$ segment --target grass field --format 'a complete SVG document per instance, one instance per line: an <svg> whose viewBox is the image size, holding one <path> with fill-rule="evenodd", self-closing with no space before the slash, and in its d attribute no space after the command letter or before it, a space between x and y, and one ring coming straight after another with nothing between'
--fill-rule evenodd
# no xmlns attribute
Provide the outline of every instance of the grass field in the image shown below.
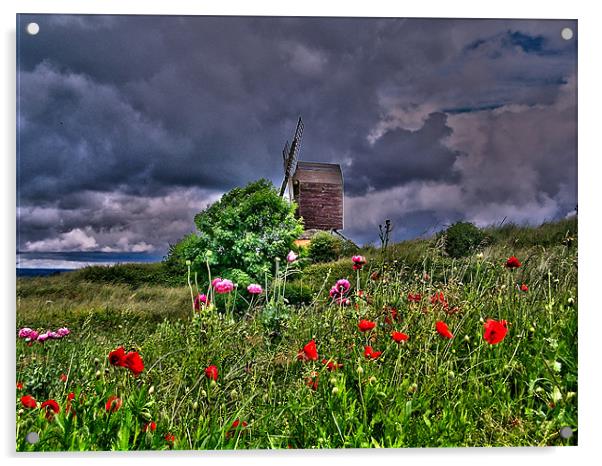
<svg viewBox="0 0 602 466"><path fill-rule="evenodd" d="M188 286L139 285L86 280L76 273L44 278L17 280L17 331L24 326L40 331L69 327L69 336L30 345L17 337L16 448L20 451L80 450L311 448L566 445L577 444L577 220L572 219L534 229L511 226L488 230L492 242L479 253L458 261L443 256L434 240L418 240L392 245L384 255L374 248L363 249L368 264L356 275L350 258L327 264L310 265L290 278L295 286L307 287L311 299L305 304L289 304L277 295L283 279L268 287L268 303L262 294L241 315L229 312L229 296L217 296L212 307L193 314ZM145 368L139 375L109 362L108 354L120 346L141 356ZM507 336L494 345L484 340L484 322L507 320ZM342 277L350 281L350 306L337 305L327 291ZM438 320L446 323L454 338L445 338L435 330ZM362 331L357 327L362 318L376 323L375 329ZM512 270L504 266L509 256L516 256L522 265ZM391 337L393 330L409 335L408 341L397 343ZM568 425L575 435L563 440L557 432ZM302 350L312 339L316 345L318 357ZM41 438L34 445L25 441L28 432L37 432ZM217 381L205 373L208 366L217 366ZM20 397L30 394L36 401L26 408ZM60 410L41 406L42 402L55 399ZM378 357L366 356L366 345L381 353ZM444 301L431 299L443 292ZM408 293L421 298L409 301Z"/></svg>

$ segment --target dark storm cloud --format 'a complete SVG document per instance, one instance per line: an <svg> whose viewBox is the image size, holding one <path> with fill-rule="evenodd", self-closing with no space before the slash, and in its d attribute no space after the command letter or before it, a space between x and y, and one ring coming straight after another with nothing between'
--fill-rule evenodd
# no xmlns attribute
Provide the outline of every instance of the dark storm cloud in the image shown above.
<svg viewBox="0 0 602 466"><path fill-rule="evenodd" d="M19 31L19 248L41 250L45 248L122 250L162 248L193 228L192 215L222 192L263 176L281 182L281 150L301 113L306 124L301 159L342 163L346 186L346 234L361 242L374 240L376 225L387 216L396 219L398 238L414 236L434 223L466 218L481 221L513 209L517 220L564 214L563 209L576 202L575 92L576 42L560 39L560 27L577 25L569 21L527 21L323 18L289 18L21 15L21 25L33 20L41 25L37 37ZM353 205L372 211L360 218ZM448 196L445 203L428 192ZM508 174L502 183L498 173Z"/></svg>

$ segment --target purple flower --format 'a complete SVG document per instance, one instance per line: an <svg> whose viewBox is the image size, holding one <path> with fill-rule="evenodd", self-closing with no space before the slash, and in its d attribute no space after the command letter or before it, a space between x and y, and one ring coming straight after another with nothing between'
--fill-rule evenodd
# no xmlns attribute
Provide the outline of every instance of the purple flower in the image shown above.
<svg viewBox="0 0 602 466"><path fill-rule="evenodd" d="M296 261L298 257L297 253L296 255L292 250L286 255L287 262L292 263Z"/></svg>
<svg viewBox="0 0 602 466"><path fill-rule="evenodd" d="M346 293L350 288L350 283L348 280L344 279L340 279L336 282L335 286L339 292L344 293Z"/></svg>
<svg viewBox="0 0 602 466"><path fill-rule="evenodd" d="M261 294L263 291L261 285L257 284L251 284L247 287L247 291L251 294Z"/></svg>

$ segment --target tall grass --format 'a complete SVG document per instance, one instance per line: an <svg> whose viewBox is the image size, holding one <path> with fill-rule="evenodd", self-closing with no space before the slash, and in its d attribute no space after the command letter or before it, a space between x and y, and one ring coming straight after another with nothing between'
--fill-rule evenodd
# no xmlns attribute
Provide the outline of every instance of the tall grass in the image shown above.
<svg viewBox="0 0 602 466"><path fill-rule="evenodd" d="M560 427L569 426L578 434L577 407L577 294L576 249L557 234L564 226L533 234L542 244L522 238L521 230L506 230L478 256L455 260L444 257L431 241L392 246L384 261L375 250L360 276L363 298L353 297L352 306L336 306L327 291L337 278L355 278L349 260L308 267L293 286L310 288L312 299L301 305L289 305L277 333L263 317L264 305L259 301L244 318L226 316L218 309L190 319L190 294L186 288L151 286L135 288L79 281L65 276L19 281L17 325L41 328L73 327L70 337L31 346L17 340L17 378L25 386L17 395L30 394L40 401L54 397L64 408L50 423L39 409L25 409L17 402L17 449L24 451L120 449L315 448L556 445L576 444L578 435L564 441L558 434ZM141 352L146 369L138 378L108 363L107 353L119 345ZM490 345L483 338L483 323L487 318L507 320L510 332L500 344ZM319 360L300 362L296 354L312 338L318 344ZM446 321L455 338L446 341L434 331L436 320ZM112 393L124 399L122 408L109 414L103 405ZM429 296L442 291L454 312L430 303ZM373 332L361 333L357 327L360 317L378 322ZM516 255L524 264L514 272L503 267L508 255ZM211 382L203 372L210 363L219 367L218 383ZM389 338L393 329L409 334L410 340L399 345ZM376 361L364 357L364 346L369 344L383 353ZM65 411L67 393L74 392L75 417ZM25 441L26 432L38 431L41 440L32 446ZM329 372L322 357L344 364L338 371ZM408 292L422 294L420 304L407 301ZM157 423L156 432L141 432L150 419ZM387 324L391 307L398 311L397 321ZM246 428L231 429L236 419L247 422ZM527 293L517 288L522 282L529 286ZM168 433L175 436L175 444L164 439Z"/></svg>

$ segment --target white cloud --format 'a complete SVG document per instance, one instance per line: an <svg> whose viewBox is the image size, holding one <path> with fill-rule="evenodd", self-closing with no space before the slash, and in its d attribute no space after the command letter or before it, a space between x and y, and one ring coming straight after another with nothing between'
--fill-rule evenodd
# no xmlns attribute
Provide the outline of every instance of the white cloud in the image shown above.
<svg viewBox="0 0 602 466"><path fill-rule="evenodd" d="M59 237L43 240L31 242L31 241L26 242L24 250L30 252L53 251L64 251L77 250L84 251L97 249L98 245L96 239L92 236L89 227L85 231L80 228L76 228L68 232L60 234Z"/></svg>

